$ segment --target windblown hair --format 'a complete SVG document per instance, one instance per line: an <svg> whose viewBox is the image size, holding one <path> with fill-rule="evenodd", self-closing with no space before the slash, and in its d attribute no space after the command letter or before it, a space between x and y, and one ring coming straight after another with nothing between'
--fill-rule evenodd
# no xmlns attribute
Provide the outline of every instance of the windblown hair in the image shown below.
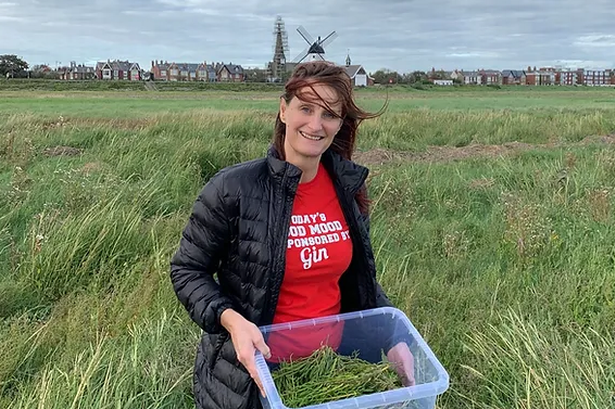
<svg viewBox="0 0 615 409"><path fill-rule="evenodd" d="M383 113L386 105L377 113L370 113L363 110L355 104L351 80L343 67L324 61L314 61L297 65L290 78L285 85L285 90L282 97L287 104L295 97L304 101L318 104L335 116L342 119L342 125L329 148L347 160L352 160L352 155L356 146L356 136L358 127L363 120L377 117ZM334 89L338 97L338 102L342 109L340 114L336 113L328 103L315 92L309 94L305 94L305 87L313 89L314 84L326 85ZM275 126L273 144L282 159L285 159L284 145L286 130L286 125L282 122L278 111ZM369 210L369 202L365 185L357 193L355 198L362 213L367 214Z"/></svg>

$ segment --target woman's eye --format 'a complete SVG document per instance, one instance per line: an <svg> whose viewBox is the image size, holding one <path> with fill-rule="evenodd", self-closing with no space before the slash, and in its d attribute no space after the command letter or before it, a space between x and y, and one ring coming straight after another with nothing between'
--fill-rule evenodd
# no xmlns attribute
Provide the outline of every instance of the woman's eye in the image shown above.
<svg viewBox="0 0 615 409"><path fill-rule="evenodd" d="M301 111L307 113L309 113L311 111L309 107L304 107L306 106L302 107L301 106Z"/></svg>
<svg viewBox="0 0 615 409"><path fill-rule="evenodd" d="M325 118L330 119L334 118L335 116L332 114L328 112L325 112L323 115Z"/></svg>

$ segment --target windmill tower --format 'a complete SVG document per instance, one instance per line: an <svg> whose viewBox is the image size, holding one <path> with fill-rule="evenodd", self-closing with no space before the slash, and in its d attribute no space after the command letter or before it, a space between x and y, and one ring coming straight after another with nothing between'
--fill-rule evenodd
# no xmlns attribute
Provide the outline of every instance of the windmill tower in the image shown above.
<svg viewBox="0 0 615 409"><path fill-rule="evenodd" d="M337 36L337 34L334 30L322 40L319 35L315 41L312 36L300 25L297 29L298 32L308 45L305 50L298 55L293 61L295 63L300 63L305 60L310 61L320 60L325 61L325 56L324 58L325 51L324 47L328 46Z"/></svg>
<svg viewBox="0 0 615 409"><path fill-rule="evenodd" d="M282 76L286 69L286 56L289 52L287 31L286 33L285 24L280 16L278 15L274 24L274 29L273 33L274 37L274 51L273 60L268 65L268 77L269 81L276 82L281 80Z"/></svg>

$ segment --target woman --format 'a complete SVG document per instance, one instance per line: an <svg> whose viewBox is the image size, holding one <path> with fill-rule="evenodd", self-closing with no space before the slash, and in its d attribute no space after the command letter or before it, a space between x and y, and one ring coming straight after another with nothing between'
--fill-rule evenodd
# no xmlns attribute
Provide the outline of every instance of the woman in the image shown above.
<svg viewBox="0 0 615 409"><path fill-rule="evenodd" d="M208 182L200 193L171 264L171 277L177 296L204 333L198 348L194 374L194 391L197 408L210 409L260 409L258 391L264 392L255 368L254 354L257 349L270 361L284 356L284 340L264 340L257 326L392 305L375 279L375 263L369 237L368 206L365 185L368 170L350 161L358 125L363 119L374 117L354 105L351 81L343 68L326 62L310 62L298 65L285 87L275 125L274 141L266 157L223 169ZM396 339L385 352L407 384L413 384L413 358L406 343ZM326 340L335 346L340 346L341 336ZM306 349L323 339L306 339ZM277 353L272 354L271 343L276 343Z"/></svg>

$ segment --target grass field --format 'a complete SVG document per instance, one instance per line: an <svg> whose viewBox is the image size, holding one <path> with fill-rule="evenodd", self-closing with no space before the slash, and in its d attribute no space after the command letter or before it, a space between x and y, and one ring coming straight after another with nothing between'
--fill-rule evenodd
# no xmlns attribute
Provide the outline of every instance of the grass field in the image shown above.
<svg viewBox="0 0 615 409"><path fill-rule="evenodd" d="M380 282L397 306L406 312L451 375L451 388L439 400L439 408L592 409L615 407L615 144L615 90L562 89L425 91L390 89L388 110L381 118L365 123L359 137L358 160L370 166L369 190L372 200L372 232ZM199 333L175 298L168 277L168 265L197 194L204 182L220 168L263 155L270 140L279 91L64 91L0 90L0 408L189 408L193 356ZM388 94L367 89L358 93L361 105L376 111L382 106Z"/></svg>

